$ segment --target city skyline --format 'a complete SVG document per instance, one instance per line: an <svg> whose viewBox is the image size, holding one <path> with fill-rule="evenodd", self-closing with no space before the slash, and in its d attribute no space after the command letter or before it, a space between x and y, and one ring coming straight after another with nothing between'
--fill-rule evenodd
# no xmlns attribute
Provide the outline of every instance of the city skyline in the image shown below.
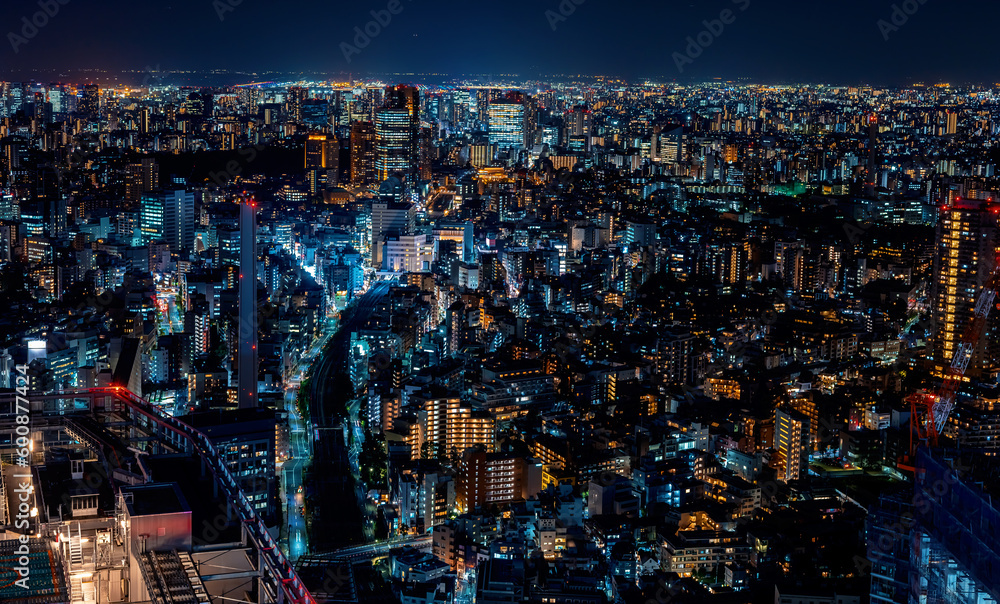
<svg viewBox="0 0 1000 604"><path fill-rule="evenodd" d="M0 66L0 602L20 604L978 604L1000 601L1000 85L991 81L987 28L1000 9L934 1L795 3L784 0L724 0L676 4L599 0L520 0L472 4L391 0L336 5L303 0L265 6L262 0L176 0L169 4L19 0L0 9L12 25ZM543 75L572 70L616 75Z"/></svg>

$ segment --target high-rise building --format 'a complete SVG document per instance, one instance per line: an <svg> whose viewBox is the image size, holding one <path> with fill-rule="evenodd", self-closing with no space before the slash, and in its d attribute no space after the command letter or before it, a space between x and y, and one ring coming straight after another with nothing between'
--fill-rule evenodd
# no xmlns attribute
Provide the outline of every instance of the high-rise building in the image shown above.
<svg viewBox="0 0 1000 604"><path fill-rule="evenodd" d="M352 125L350 142L351 148L351 186L367 188L377 183L376 163L375 126L370 122L357 122Z"/></svg>
<svg viewBox="0 0 1000 604"><path fill-rule="evenodd" d="M258 334L257 315L257 297L256 210L256 202L251 199L241 201L240 221L239 334L238 341L239 374L238 381L238 404L240 408L253 408L258 406L258 365L257 338Z"/></svg>
<svg viewBox="0 0 1000 604"><path fill-rule="evenodd" d="M419 124L420 96L419 91L416 87L404 85L400 85L392 87L386 87L383 102L385 108L401 109L405 109L412 119L414 124Z"/></svg>
<svg viewBox="0 0 1000 604"><path fill-rule="evenodd" d="M591 137L593 136L592 125L593 115L591 110L587 106L581 105L575 107L565 115L566 141L574 137L583 137L585 141L586 147L589 150L591 143Z"/></svg>
<svg viewBox="0 0 1000 604"><path fill-rule="evenodd" d="M139 243L144 245L156 241L163 240L164 236L165 209L165 201L163 197L158 195L147 195L142 197L142 202L139 213L140 215L139 225L140 229L140 239Z"/></svg>
<svg viewBox="0 0 1000 604"><path fill-rule="evenodd" d="M433 177L433 162L435 151L432 132L431 128L421 128L419 134L418 164L416 172L416 179L424 181L430 181Z"/></svg>
<svg viewBox="0 0 1000 604"><path fill-rule="evenodd" d="M942 122L944 123L943 134L948 135L955 135L958 131L958 121L959 115L957 111L951 110L944 112Z"/></svg>
<svg viewBox="0 0 1000 604"><path fill-rule="evenodd" d="M159 166L153 158L144 158L140 163L128 164L125 181L125 197L127 201L135 202L140 200L141 195L156 192L159 188Z"/></svg>
<svg viewBox="0 0 1000 604"><path fill-rule="evenodd" d="M868 151L869 153L866 177L866 186L869 190L868 193L873 194L875 185L877 178L878 156L878 137L880 130L878 116L873 114L869 118L869 134Z"/></svg>
<svg viewBox="0 0 1000 604"><path fill-rule="evenodd" d="M774 446L776 454L772 462L776 466L778 480L785 482L797 480L806 476L808 468L808 459L810 451L810 420L796 411L784 408L780 408L775 411Z"/></svg>
<svg viewBox="0 0 1000 604"><path fill-rule="evenodd" d="M429 240L425 234L415 234L413 235L399 235L387 236L383 244L383 268L387 271L409 273L430 272L431 266L436 258L436 240Z"/></svg>
<svg viewBox="0 0 1000 604"><path fill-rule="evenodd" d="M492 505L503 505L529 498L541 490L541 467L519 456L509 453L491 453L481 450L470 450L463 457L457 495L457 502L460 508L467 511Z"/></svg>
<svg viewBox="0 0 1000 604"><path fill-rule="evenodd" d="M931 334L928 355L936 368L948 367L974 315L978 297L994 272L1000 240L998 214L1000 206L986 202L961 200L943 211L938 223L933 273L930 296L931 308ZM994 374L1000 365L1000 348L991 341L998 325L997 313L993 313L984 333L975 347L966 374L972 379Z"/></svg>
<svg viewBox="0 0 1000 604"><path fill-rule="evenodd" d="M195 219L194 214L194 194L183 190L163 192L164 204L166 208L164 226L164 239L170 246L172 251L191 250L194 246Z"/></svg>
<svg viewBox="0 0 1000 604"><path fill-rule="evenodd" d="M78 105L78 112L90 118L95 118L99 116L100 110L100 89L98 85L94 84L89 84L84 87L81 99Z"/></svg>
<svg viewBox="0 0 1000 604"><path fill-rule="evenodd" d="M526 108L524 103L505 98L496 100L489 104L489 143L498 145L501 149L517 149L525 147L525 126Z"/></svg>
<svg viewBox="0 0 1000 604"><path fill-rule="evenodd" d="M663 128L656 126L654 130L651 153L653 161L668 163L677 163L683 160L683 128L679 126L670 126Z"/></svg>
<svg viewBox="0 0 1000 604"><path fill-rule="evenodd" d="M0 220L9 220L11 221L19 219L20 215L20 209L12 193L7 190L0 190Z"/></svg>
<svg viewBox="0 0 1000 604"><path fill-rule="evenodd" d="M376 140L376 178L378 182L383 182L396 173L409 175L416 165L416 155L414 151L416 136L411 127L411 118L404 109L383 109L376 114L375 122Z"/></svg>
<svg viewBox="0 0 1000 604"><path fill-rule="evenodd" d="M870 595L873 604L892 604L908 601L910 573L910 564L909 555L912 537L905 523L913 514L912 497L884 495L869 510L866 518L867 558L871 565L871 582Z"/></svg>
<svg viewBox="0 0 1000 604"><path fill-rule="evenodd" d="M140 213L140 244L145 245L158 241L165 241L174 253L193 248L195 224L194 213L194 194L183 190L174 190L158 193L150 193L142 195Z"/></svg>
<svg viewBox="0 0 1000 604"><path fill-rule="evenodd" d="M336 167L339 157L339 145L336 138L328 134L310 134L306 140L305 149L305 170L328 169Z"/></svg>
<svg viewBox="0 0 1000 604"><path fill-rule="evenodd" d="M383 251L386 237L391 236L406 235L412 233L415 227L416 209L414 205L409 203L399 203L380 200L372 203L371 228L372 266L381 268L383 261Z"/></svg>
<svg viewBox="0 0 1000 604"><path fill-rule="evenodd" d="M308 96L308 90L303 87L289 87L286 105L286 110L289 120L293 123L301 123L303 115L303 104Z"/></svg>
<svg viewBox="0 0 1000 604"><path fill-rule="evenodd" d="M466 450L478 445L483 447L486 452L494 451L495 437L494 432L495 424L492 414L486 411L473 409L465 404L459 398L444 396L422 395L415 398L419 405L418 420L422 429L425 451L420 452L422 457L429 458L445 457L457 461L462 457Z"/></svg>
<svg viewBox="0 0 1000 604"><path fill-rule="evenodd" d="M339 164L340 146L336 138L328 134L309 134L305 144L305 167L310 187L310 193L316 195L324 188L328 189L336 186L339 181Z"/></svg>
<svg viewBox="0 0 1000 604"><path fill-rule="evenodd" d="M384 107L375 113L376 157L376 182L383 182L398 171L409 177L415 176L419 163L419 92L416 88L407 86L387 87Z"/></svg>

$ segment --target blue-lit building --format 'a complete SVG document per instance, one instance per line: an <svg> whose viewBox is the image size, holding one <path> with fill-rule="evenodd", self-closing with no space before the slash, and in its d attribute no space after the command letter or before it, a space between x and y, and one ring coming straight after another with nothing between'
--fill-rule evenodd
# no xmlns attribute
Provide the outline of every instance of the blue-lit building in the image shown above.
<svg viewBox="0 0 1000 604"><path fill-rule="evenodd" d="M1000 597L1000 510L992 498L999 495L1000 463L993 457L974 452L942 452L923 449L918 452L914 490L899 496L883 497L869 512L867 527L868 559L871 565L871 603L907 602L911 604L983 604L996 602Z"/></svg>
<svg viewBox="0 0 1000 604"><path fill-rule="evenodd" d="M170 191L143 195L140 212L140 229L141 245L147 245L152 242L163 241L170 245L172 252L193 248L195 224L194 219L194 194L183 190Z"/></svg>
<svg viewBox="0 0 1000 604"><path fill-rule="evenodd" d="M375 113L375 166L377 182L382 183L395 173L400 172L409 176L414 174L418 163L419 105L419 93L416 88L405 86L387 88L385 107Z"/></svg>
<svg viewBox="0 0 1000 604"><path fill-rule="evenodd" d="M500 99L491 102L489 109L489 144L496 144L500 149L511 148L523 148L525 140L525 116L526 108L524 104L510 100Z"/></svg>

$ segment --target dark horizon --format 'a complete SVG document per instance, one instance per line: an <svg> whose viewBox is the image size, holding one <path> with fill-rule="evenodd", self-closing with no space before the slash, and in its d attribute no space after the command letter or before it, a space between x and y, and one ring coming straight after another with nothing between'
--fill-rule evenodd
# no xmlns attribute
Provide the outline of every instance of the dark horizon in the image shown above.
<svg viewBox="0 0 1000 604"><path fill-rule="evenodd" d="M437 74L516 74L523 80L554 74L600 74L636 82L648 79L679 82L746 79L758 83L829 83L833 85L907 86L914 83L965 82L992 83L996 78L982 57L990 55L990 23L1000 17L1000 5L919 1L874 3L854 0L808 6L786 0L724 0L679 6L603 0L510 0L500 7L466 5L450 0L436 2L431 11L410 0L376 0L348 5L292 0L276 11L258 0L181 0L150 6L107 0L98 11L83 3L51 1L48 16L37 0L15 0L0 8L5 37L0 72L25 74L45 70L101 69L116 73L159 68L200 72L216 69L254 73L316 72L330 74L406 73ZM960 28L961 36L940 35Z"/></svg>
<svg viewBox="0 0 1000 604"><path fill-rule="evenodd" d="M749 86L860 87L899 90L946 85L956 89L1000 87L1000 83L987 80L959 80L948 78L887 83L864 80L848 81L756 79L751 77L690 79L650 76L646 77L626 78L610 74L532 74L432 73L361 71L357 72L277 71L250 73L242 71L171 69L160 66L151 70L129 69L120 71L97 68L74 70L36 70L0 71L0 81L9 81L42 84L62 84L73 85L98 84L104 87L119 85L141 86L145 85L204 88L220 88L261 84L290 84L300 81L332 83L382 81L387 85L407 84L430 88L467 83L471 85L497 84L500 88L534 82L562 84L619 81L628 86L637 86L647 82L653 85L699 86L716 85Z"/></svg>

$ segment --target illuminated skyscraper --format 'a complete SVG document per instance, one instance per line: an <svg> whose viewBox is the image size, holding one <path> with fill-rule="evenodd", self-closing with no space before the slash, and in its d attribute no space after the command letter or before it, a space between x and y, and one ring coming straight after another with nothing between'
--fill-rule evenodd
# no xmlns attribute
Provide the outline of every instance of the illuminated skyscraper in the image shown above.
<svg viewBox="0 0 1000 604"><path fill-rule="evenodd" d="M402 203L380 200L372 203L371 226L372 266L381 267L383 260L383 254L386 237L412 234L415 227L416 207L409 203Z"/></svg>
<svg viewBox="0 0 1000 604"><path fill-rule="evenodd" d="M568 112L565 117L566 140L570 140L573 137L583 137L588 150L591 144L593 113L588 107L581 105Z"/></svg>
<svg viewBox="0 0 1000 604"><path fill-rule="evenodd" d="M356 187L370 187L376 183L376 140L374 124L368 122L357 122L352 125L350 142L351 148L351 186Z"/></svg>
<svg viewBox="0 0 1000 604"><path fill-rule="evenodd" d="M257 384L258 380L257 326L256 267L257 263L256 246L256 203L251 199L246 199L241 202L240 224L239 332L238 345L238 403L240 408L252 408L258 406Z"/></svg>
<svg viewBox="0 0 1000 604"><path fill-rule="evenodd" d="M288 91L288 95L286 105L286 109L289 121L296 123L302 123L302 110L303 104L308 95L308 89L301 87L291 87Z"/></svg>
<svg viewBox="0 0 1000 604"><path fill-rule="evenodd" d="M125 194L126 200L133 202L139 201L142 195L154 192L159 189L159 166L153 158L144 158L140 163L128 164L125 180Z"/></svg>
<svg viewBox="0 0 1000 604"><path fill-rule="evenodd" d="M19 207L12 193L7 190L0 190L0 220L7 220L11 221L19 219L20 215Z"/></svg>
<svg viewBox="0 0 1000 604"><path fill-rule="evenodd" d="M194 194L183 190L161 192L142 195L140 215L141 244L146 245L159 241L167 242L173 252L192 249L194 244Z"/></svg>
<svg viewBox="0 0 1000 604"><path fill-rule="evenodd" d="M376 114L375 126L376 132L376 177L378 182L383 182L395 173L410 174L416 162L415 154L413 149L416 138L411 129L410 117L406 111L401 109L383 109Z"/></svg>
<svg viewBox="0 0 1000 604"><path fill-rule="evenodd" d="M776 466L778 480L784 482L804 478L808 469L808 457L811 450L810 443L810 420L803 415L793 410L781 408L775 411L774 441L774 448L776 452L773 462Z"/></svg>
<svg viewBox="0 0 1000 604"><path fill-rule="evenodd" d="M501 149L514 149L523 148L525 144L525 112L526 108L523 103L508 99L499 99L492 102L489 107L489 143L498 145Z"/></svg>
<svg viewBox="0 0 1000 604"><path fill-rule="evenodd" d="M869 154L867 170L867 184L869 189L868 194L874 194L874 187L877 179L878 155L878 151L877 146L879 130L878 117L872 114L869 118L869 139L868 148Z"/></svg>
<svg viewBox="0 0 1000 604"><path fill-rule="evenodd" d="M400 172L409 177L415 176L419 160L419 93L416 88L404 86L386 88L384 108L375 113L376 153L376 174L377 182L383 182L395 173Z"/></svg>
<svg viewBox="0 0 1000 604"><path fill-rule="evenodd" d="M657 126L654 127L651 154L653 161L668 163L678 163L682 161L683 157L683 128L680 126L668 126L664 128Z"/></svg>
<svg viewBox="0 0 1000 604"><path fill-rule="evenodd" d="M309 134L305 144L305 167L310 188L310 193L314 195L318 194L322 188L331 188L337 185L339 178L339 162L340 146L336 138L328 134Z"/></svg>
<svg viewBox="0 0 1000 604"><path fill-rule="evenodd" d="M419 159L416 173L417 179L428 181L432 179L433 175L432 171L435 148L433 144L433 136L431 128L421 128L419 133L418 148Z"/></svg>
<svg viewBox="0 0 1000 604"><path fill-rule="evenodd" d="M99 114L100 110L100 89L98 85L94 84L89 84L84 87L82 96L78 106L79 113L92 118L96 118Z"/></svg>
<svg viewBox="0 0 1000 604"><path fill-rule="evenodd" d="M140 212L140 244L147 245L152 242L164 239L164 226L166 210L164 206L164 197L157 195L147 195L142 197L142 202Z"/></svg>
<svg viewBox="0 0 1000 604"><path fill-rule="evenodd" d="M998 232L1000 206L984 202L961 200L943 211L938 224L931 296L931 335L929 350L931 359L937 367L949 365L966 329L971 323L978 297L984 286L989 280L995 267L1000 239ZM996 330L998 313L994 312L984 334L974 352L966 374L972 378L981 378L996 371L998 364L997 344L990 342Z"/></svg>
<svg viewBox="0 0 1000 604"><path fill-rule="evenodd" d="M339 157L339 146L336 138L327 134L310 134L306 140L305 149L305 170L326 169L336 168Z"/></svg>

